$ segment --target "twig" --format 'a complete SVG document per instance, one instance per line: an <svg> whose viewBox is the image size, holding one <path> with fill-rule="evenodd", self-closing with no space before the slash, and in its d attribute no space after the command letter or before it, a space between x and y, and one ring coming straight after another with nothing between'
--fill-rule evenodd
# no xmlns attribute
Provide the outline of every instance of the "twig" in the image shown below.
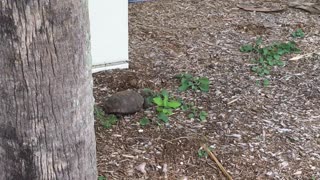
<svg viewBox="0 0 320 180"><path fill-rule="evenodd" d="M217 164L219 168L227 178L229 180L233 180L231 176L229 174L225 169L222 164L221 164L213 153L213 152L209 150L207 146L205 144L201 145L201 146L207 153L213 161Z"/></svg>
<svg viewBox="0 0 320 180"><path fill-rule="evenodd" d="M128 155L126 154L122 154L123 157L128 158L137 159L137 156Z"/></svg>
<svg viewBox="0 0 320 180"><path fill-rule="evenodd" d="M230 101L230 102L227 103L227 105L229 105L239 100L241 98L239 97L235 99Z"/></svg>

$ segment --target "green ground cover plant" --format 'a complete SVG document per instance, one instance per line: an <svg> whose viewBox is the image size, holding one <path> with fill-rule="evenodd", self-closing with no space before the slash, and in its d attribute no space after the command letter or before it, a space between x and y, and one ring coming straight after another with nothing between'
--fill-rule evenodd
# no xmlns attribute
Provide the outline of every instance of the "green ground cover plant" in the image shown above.
<svg viewBox="0 0 320 180"><path fill-rule="evenodd" d="M270 75L271 71L274 66L278 66L281 67L285 65L284 61L280 58L283 56L287 54L294 53L298 53L301 51L296 47L296 43L292 41L288 42L272 43L274 44L268 45L262 45L263 41L262 42L262 38L258 38L256 42L253 44L244 45L240 47L240 51L246 53L252 53L256 54L256 58L251 61L256 65L252 66L251 70L258 75L258 76L263 78L262 82L264 86L268 86L270 83L266 76Z"/></svg>

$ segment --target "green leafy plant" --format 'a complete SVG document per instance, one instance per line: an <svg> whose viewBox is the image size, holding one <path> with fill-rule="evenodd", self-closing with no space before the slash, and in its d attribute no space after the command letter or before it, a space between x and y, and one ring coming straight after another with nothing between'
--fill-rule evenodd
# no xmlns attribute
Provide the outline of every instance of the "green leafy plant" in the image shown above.
<svg viewBox="0 0 320 180"><path fill-rule="evenodd" d="M264 79L263 82L263 86L266 87L270 85L270 81L268 79Z"/></svg>
<svg viewBox="0 0 320 180"><path fill-rule="evenodd" d="M291 34L292 37L295 38L302 38L306 35L305 34L303 30L299 28L300 29L298 29Z"/></svg>
<svg viewBox="0 0 320 180"><path fill-rule="evenodd" d="M103 176L98 176L98 180L107 180L107 178Z"/></svg>
<svg viewBox="0 0 320 180"><path fill-rule="evenodd" d="M162 122L167 123L169 122L169 118L168 115L162 112L158 114L157 118L162 121Z"/></svg>
<svg viewBox="0 0 320 180"><path fill-rule="evenodd" d="M301 51L297 48L295 43L291 41L292 42L282 43L275 43L271 45L263 46L262 48L262 39L260 38L252 45L245 45L241 47L240 46L240 51L243 52L252 52L256 54L257 54L257 58L253 60L254 66L250 69L254 72L260 77L264 77L270 74L271 68L275 66L284 66L285 63L281 60L281 57L286 54L293 53L297 53ZM263 83L264 86L268 86L270 84L269 80L265 79L264 78Z"/></svg>
<svg viewBox="0 0 320 180"><path fill-rule="evenodd" d="M115 125L116 124L118 119L117 118L115 115L106 115L102 109L100 107L96 106L94 108L94 115L97 120L99 120L102 126L108 129L112 127L112 125Z"/></svg>
<svg viewBox="0 0 320 180"><path fill-rule="evenodd" d="M150 122L150 120L148 118L144 117L140 119L139 123L141 126L145 126L149 124Z"/></svg>
<svg viewBox="0 0 320 180"><path fill-rule="evenodd" d="M208 115L209 114L205 111L201 111L199 114L199 118L201 122L202 121L206 120L206 119Z"/></svg>
<svg viewBox="0 0 320 180"><path fill-rule="evenodd" d="M167 90L162 90L160 94L157 96L153 98L153 103L156 104L157 108L156 109L159 114L158 115L158 119L159 119L166 123L168 122L168 116L172 115L173 114L173 110L178 108L182 105L181 104L179 101L173 100L169 97L169 92L168 94Z"/></svg>
<svg viewBox="0 0 320 180"><path fill-rule="evenodd" d="M185 91L189 89L196 90L200 90L203 92L208 92L209 90L209 86L210 82L208 78L206 77L194 77L190 74L179 74L181 75L177 75L176 78L180 79L181 83L178 89L180 91Z"/></svg>

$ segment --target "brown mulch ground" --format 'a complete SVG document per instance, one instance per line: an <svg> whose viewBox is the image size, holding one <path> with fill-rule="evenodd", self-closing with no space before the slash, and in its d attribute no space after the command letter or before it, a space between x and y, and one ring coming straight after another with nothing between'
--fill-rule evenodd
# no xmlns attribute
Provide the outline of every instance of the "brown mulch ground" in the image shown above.
<svg viewBox="0 0 320 180"><path fill-rule="evenodd" d="M235 179L320 179L320 54L295 61L287 61L296 54L285 57L286 66L282 68L275 68L270 76L271 86L263 87L256 84L257 76L250 71L250 55L238 52L241 45L253 42L260 36L268 43L293 40L289 35L298 28L302 28L306 34L305 38L295 40L303 53L320 52L320 17L297 9L289 9L283 12L265 13L245 11L237 8L238 0L215 1L211 0L159 0L144 3L130 4L129 11L130 43L130 69L101 72L94 75L94 92L97 104L112 93L123 90L149 88L154 90L167 89L174 95L182 97L185 101L192 102L210 113L207 122L192 121L182 113L177 113L171 117L169 124L161 126L156 125L156 113L151 109L122 117L118 124L110 129L105 129L97 121L96 126L98 164L99 174L112 179L211 179L224 179L223 175L212 160L198 157L197 152L202 142L210 145L222 164ZM183 72L188 72L197 76L205 76L211 78L210 93L188 92L177 92L179 82L172 77ZM144 116L151 118L154 122L144 128L139 125L139 119ZM135 168L142 163L146 163L146 174L139 173ZM290 1L280 0L269 0L268 3L274 5L284 5ZM254 0L255 3L266 2L262 0ZM167 165L167 173L162 172Z"/></svg>

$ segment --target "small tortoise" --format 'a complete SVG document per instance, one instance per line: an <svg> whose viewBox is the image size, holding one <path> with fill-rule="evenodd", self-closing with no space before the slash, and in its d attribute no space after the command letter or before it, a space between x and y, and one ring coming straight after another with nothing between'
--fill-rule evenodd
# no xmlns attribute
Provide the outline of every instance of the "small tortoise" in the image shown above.
<svg viewBox="0 0 320 180"><path fill-rule="evenodd" d="M144 101L144 97L142 96L138 93L134 91L130 90L124 90L126 91L121 91L116 93L107 99L104 104L104 109L106 113L113 114L131 114L140 111L143 107Z"/></svg>

